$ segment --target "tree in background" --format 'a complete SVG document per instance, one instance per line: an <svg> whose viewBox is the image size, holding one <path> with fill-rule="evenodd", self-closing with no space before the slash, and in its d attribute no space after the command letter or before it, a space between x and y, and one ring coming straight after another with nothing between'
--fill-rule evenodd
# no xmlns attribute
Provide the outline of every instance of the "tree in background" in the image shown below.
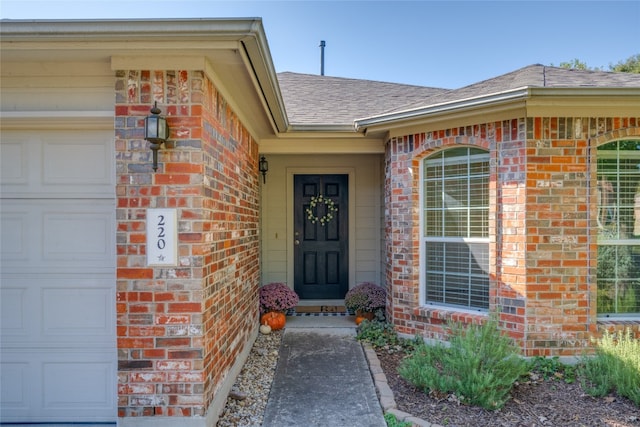
<svg viewBox="0 0 640 427"><path fill-rule="evenodd" d="M640 75L640 54L630 56L630 57L624 61L619 61L616 65L609 64L609 71L618 72L636 73ZM601 67L590 67L585 63L576 58L568 62L561 62L558 67L569 69L599 71L606 71Z"/></svg>
<svg viewBox="0 0 640 427"><path fill-rule="evenodd" d="M591 70L600 71L601 69L597 67L594 68L588 67L586 63L581 61L580 60L576 58L568 62L560 62L559 67L567 69L584 70Z"/></svg>
<svg viewBox="0 0 640 427"><path fill-rule="evenodd" d="M640 54L637 54L630 57L625 61L619 61L615 66L609 65L611 71L618 72L622 72L635 73L640 74Z"/></svg>

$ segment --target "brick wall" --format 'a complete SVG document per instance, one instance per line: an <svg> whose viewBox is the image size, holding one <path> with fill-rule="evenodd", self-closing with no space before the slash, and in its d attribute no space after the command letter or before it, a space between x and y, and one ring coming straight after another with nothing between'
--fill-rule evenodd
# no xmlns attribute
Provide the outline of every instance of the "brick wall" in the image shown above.
<svg viewBox="0 0 640 427"><path fill-rule="evenodd" d="M527 203L525 216L527 225L527 238L526 317L527 321L524 347L527 355L577 355L588 345L590 335L596 331L596 318L589 315L589 289L592 283L589 274L590 244L588 207L590 175L589 170L588 129L581 119L563 118L536 118L529 120L526 163L527 167Z"/></svg>
<svg viewBox="0 0 640 427"><path fill-rule="evenodd" d="M119 417L148 416L203 416L241 352L249 345L257 323L258 251L258 212L257 145L206 76L198 71L133 71L117 71L116 90L117 247L117 327L119 374L118 397ZM178 216L178 265L174 267L147 267L146 262L146 208L176 208ZM144 138L143 124L153 101L157 101L170 126L170 141L159 153L159 168L155 174L151 168L151 152Z"/></svg>
<svg viewBox="0 0 640 427"><path fill-rule="evenodd" d="M399 332L411 335L418 333L427 338L446 339L448 320L481 323L487 314L423 305L419 299L420 186L419 173L421 161L437 150L462 144L489 150L491 163L489 227L490 243L490 312L499 311L500 327L518 342L524 355L580 355L598 331L595 302L595 262L597 257L595 206L589 203L595 199L595 146L615 138L640 134L637 118L561 118L521 118L393 138L387 144L385 167L385 255L387 263L386 278L389 286L388 310ZM640 330L640 322L631 322L631 326Z"/></svg>

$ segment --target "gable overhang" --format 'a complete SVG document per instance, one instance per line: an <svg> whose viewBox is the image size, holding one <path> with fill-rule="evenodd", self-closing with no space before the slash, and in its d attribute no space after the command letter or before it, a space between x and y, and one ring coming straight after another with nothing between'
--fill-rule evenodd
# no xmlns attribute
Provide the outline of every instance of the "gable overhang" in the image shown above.
<svg viewBox="0 0 640 427"><path fill-rule="evenodd" d="M254 137L258 140L286 131L289 125L261 19L257 18L238 19L116 20L75 20L3 21L0 30L0 51L3 67L19 74L20 68L40 64L69 63L101 63L113 70L203 70ZM18 114L20 112L2 111L5 117Z"/></svg>
<svg viewBox="0 0 640 427"><path fill-rule="evenodd" d="M640 88L545 88L523 87L517 89L476 97L447 102L355 120L354 127L356 131L371 136L376 135L385 139L412 134L523 117L596 117L619 116L637 117L640 103Z"/></svg>

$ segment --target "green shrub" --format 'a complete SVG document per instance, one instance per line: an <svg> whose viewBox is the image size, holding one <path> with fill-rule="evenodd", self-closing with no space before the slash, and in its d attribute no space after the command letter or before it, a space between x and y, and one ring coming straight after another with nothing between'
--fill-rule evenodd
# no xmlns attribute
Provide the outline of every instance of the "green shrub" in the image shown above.
<svg viewBox="0 0 640 427"><path fill-rule="evenodd" d="M412 341L399 337L392 323L376 320L371 321L367 320L363 320L358 327L356 339L370 343L375 348L383 348L392 351L396 351L403 350L409 352L417 345L422 344L423 340L419 337L415 337Z"/></svg>
<svg viewBox="0 0 640 427"><path fill-rule="evenodd" d="M451 335L449 348L440 343L433 346L422 345L403 361L399 369L400 375L419 388L426 392L433 390L445 393L454 393L461 402L479 406L488 409L497 409L502 407L508 399L509 393L516 380L528 371L527 363L518 354L518 350L510 338L499 333L497 319L492 317L483 326L451 324Z"/></svg>
<svg viewBox="0 0 640 427"><path fill-rule="evenodd" d="M388 427L411 427L413 423L409 422L403 421L398 420L396 416L394 414L388 413L384 415L384 418Z"/></svg>
<svg viewBox="0 0 640 427"><path fill-rule="evenodd" d="M541 375L546 380L562 380L569 384L575 382L577 377L576 366L569 365L561 363L558 356L549 358L547 357L538 356L531 359L529 363L529 369Z"/></svg>
<svg viewBox="0 0 640 427"><path fill-rule="evenodd" d="M358 327L357 332L357 339L362 341L369 342L373 347L378 348L393 346L397 346L401 344L401 341L395 329L391 323L386 322L363 320Z"/></svg>
<svg viewBox="0 0 640 427"><path fill-rule="evenodd" d="M628 328L624 331L613 334L605 332L601 339L596 340L596 354L592 357L585 358L582 369L582 387L589 395L601 397L615 390L620 395L628 398L640 407L640 340L634 338Z"/></svg>

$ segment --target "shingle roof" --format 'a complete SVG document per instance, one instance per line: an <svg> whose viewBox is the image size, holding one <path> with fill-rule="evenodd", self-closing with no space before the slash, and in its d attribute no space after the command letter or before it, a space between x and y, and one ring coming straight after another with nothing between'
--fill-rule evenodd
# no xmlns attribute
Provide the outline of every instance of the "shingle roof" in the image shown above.
<svg viewBox="0 0 640 427"><path fill-rule="evenodd" d="M285 72L277 74L289 120L292 125L332 125L351 124L356 119L450 102L498 93L524 87L532 87L581 88L585 87L616 88L640 88L640 74L577 70L534 64L500 76L454 90L390 83Z"/></svg>
<svg viewBox="0 0 640 427"><path fill-rule="evenodd" d="M429 98L427 103L418 103L408 104L397 109L399 111L478 97L526 87L583 88L589 87L596 88L640 88L640 74L568 69L534 64L497 77L482 81Z"/></svg>
<svg viewBox="0 0 640 427"><path fill-rule="evenodd" d="M352 125L355 118L370 116L418 102L425 102L429 97L448 91L446 89L373 81L286 72L282 72L277 75L289 122L293 125Z"/></svg>

